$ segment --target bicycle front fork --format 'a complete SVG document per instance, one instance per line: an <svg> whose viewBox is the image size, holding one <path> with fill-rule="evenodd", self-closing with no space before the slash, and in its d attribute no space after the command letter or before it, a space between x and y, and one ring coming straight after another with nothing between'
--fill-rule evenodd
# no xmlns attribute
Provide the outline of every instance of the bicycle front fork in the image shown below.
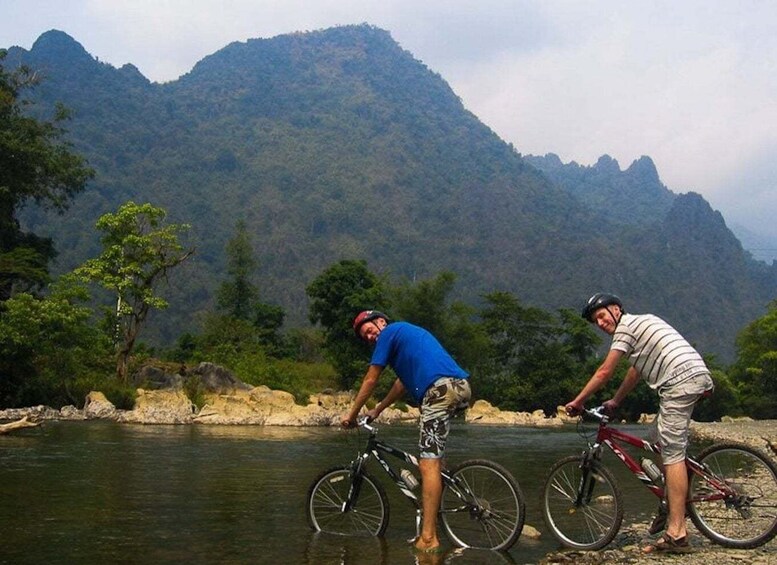
<svg viewBox="0 0 777 565"><path fill-rule="evenodd" d="M419 506L416 510L415 524L416 528L416 533L414 537L407 540L409 544L416 541L420 537L421 533L422 517L422 510Z"/></svg>
<svg viewBox="0 0 777 565"><path fill-rule="evenodd" d="M348 493L341 507L341 512L344 513L350 511L358 498L360 491L362 480L362 469L364 461L363 458L359 457L351 463L350 478L351 482Z"/></svg>
<svg viewBox="0 0 777 565"><path fill-rule="evenodd" d="M593 449L585 451L582 455L580 464L581 474L580 483L577 492L577 497L575 501L575 508L589 504L593 495L593 490L595 486L596 478L593 461L596 457L596 452Z"/></svg>

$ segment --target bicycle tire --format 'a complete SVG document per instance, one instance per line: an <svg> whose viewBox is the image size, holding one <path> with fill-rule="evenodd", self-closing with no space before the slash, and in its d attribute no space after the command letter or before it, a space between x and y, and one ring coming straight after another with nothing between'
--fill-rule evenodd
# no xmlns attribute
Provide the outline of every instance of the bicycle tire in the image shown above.
<svg viewBox="0 0 777 565"><path fill-rule="evenodd" d="M777 467L771 459L760 451L747 445L732 443L712 444L700 453L696 460L707 467L717 478L734 487L738 495L722 500L704 502L694 499L716 490L706 479L694 473L690 473L688 512L696 528L712 541L728 548L751 549L765 544L777 535Z"/></svg>
<svg viewBox="0 0 777 565"><path fill-rule="evenodd" d="M591 462L591 478L589 478L590 496L585 497L580 506L576 506L579 486L583 476L580 456L569 456L558 461L552 465L542 491L540 502L545 523L555 538L563 545L580 550L597 550L606 546L615 538L622 524L624 510L622 493L611 471L597 461Z"/></svg>
<svg viewBox="0 0 777 565"><path fill-rule="evenodd" d="M313 530L338 535L360 535L379 536L383 535L388 525L389 517L389 506L385 491L379 482L367 472L361 472L360 477L359 492L349 511L342 512L351 484L351 469L348 465L329 469L320 474L312 483L308 491L306 512L309 525Z"/></svg>
<svg viewBox="0 0 777 565"><path fill-rule="evenodd" d="M454 469L451 474L457 484L462 484L461 489L447 484L443 488L440 509L440 521L446 534L452 542L461 547L480 549L501 550L506 551L516 542L522 531L525 519L525 498L517 482L509 471L500 465L491 461L475 459L463 462Z"/></svg>

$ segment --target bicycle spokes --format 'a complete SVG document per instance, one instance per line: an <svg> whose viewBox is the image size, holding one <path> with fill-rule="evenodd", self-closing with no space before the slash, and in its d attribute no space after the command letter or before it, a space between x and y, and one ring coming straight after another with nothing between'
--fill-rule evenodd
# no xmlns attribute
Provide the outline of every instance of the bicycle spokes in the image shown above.
<svg viewBox="0 0 777 565"><path fill-rule="evenodd" d="M360 477L358 488L354 489L351 480L351 474L349 468L336 468L322 474L312 485L308 499L308 518L311 525L316 531L345 535L361 534L372 535L381 535L385 530L388 520L388 509L386 497L381 486L373 479L365 474Z"/></svg>
<svg viewBox="0 0 777 565"><path fill-rule="evenodd" d="M772 461L758 451L746 446L726 444L712 446L699 456L699 463L704 472L692 474L689 487L689 511L692 519L699 530L714 541L728 547L747 548L756 547L772 539L777 533L777 469Z"/></svg>
<svg viewBox="0 0 777 565"><path fill-rule="evenodd" d="M511 546L520 534L525 516L525 508L522 495L518 486L507 471L500 466L488 461L476 460L463 463L453 474L453 481L449 482L444 490L440 514L442 523L449 537L457 544L466 547L497 549L505 549Z"/></svg>
<svg viewBox="0 0 777 565"><path fill-rule="evenodd" d="M622 497L613 476L607 470L596 463L592 463L586 468L581 468L580 457L573 456L561 460L552 467L543 490L542 506L545 520L551 531L560 542L568 546L580 549L598 549L603 547L613 539L619 529L623 514Z"/></svg>

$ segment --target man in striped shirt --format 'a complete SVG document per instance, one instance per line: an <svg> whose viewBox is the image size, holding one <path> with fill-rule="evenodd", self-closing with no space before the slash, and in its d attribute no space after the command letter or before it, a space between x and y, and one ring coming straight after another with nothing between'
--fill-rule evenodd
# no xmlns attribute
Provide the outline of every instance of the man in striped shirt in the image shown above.
<svg viewBox="0 0 777 565"><path fill-rule="evenodd" d="M685 459L691 415L696 402L714 388L710 373L699 353L671 326L659 317L649 314L637 315L627 314L619 298L611 294L597 293L589 299L581 315L613 338L608 355L576 398L565 406L569 414L580 413L587 398L606 384L613 375L621 359L626 356L631 366L612 400L604 402L605 410L613 412L642 378L659 396L659 412L657 420L658 439L665 471L668 508L665 533L657 542L646 547L643 551L680 551L688 547L685 517L685 505L688 489L688 483ZM658 517L650 533L657 533L665 522Z"/></svg>

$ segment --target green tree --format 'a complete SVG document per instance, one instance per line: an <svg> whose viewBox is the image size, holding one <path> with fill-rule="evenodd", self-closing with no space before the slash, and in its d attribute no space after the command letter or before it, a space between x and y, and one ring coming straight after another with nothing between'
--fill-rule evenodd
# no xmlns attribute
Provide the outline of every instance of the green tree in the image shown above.
<svg viewBox="0 0 777 565"><path fill-rule="evenodd" d="M189 228L188 224L163 224L167 214L164 210L147 203L140 205L130 201L120 206L117 212L104 215L97 222L96 227L105 234L102 238L103 252L99 257L89 260L76 270L75 274L84 280L95 282L117 294L116 318L117 328L122 334L117 347L116 373L121 382L126 382L130 357L140 330L151 309L165 309L169 303L155 292L160 283L168 281L169 272L193 254L193 249L184 249L177 236Z"/></svg>
<svg viewBox="0 0 777 565"><path fill-rule="evenodd" d="M456 274L444 271L433 278L412 283L404 283L392 288L390 292L393 311L397 318L420 326L431 332L452 355L463 368L471 372L483 358L482 353L487 344L487 337L481 326L474 321L476 310L460 301L449 301L456 281Z"/></svg>
<svg viewBox="0 0 777 565"><path fill-rule="evenodd" d="M269 354L276 356L282 356L288 353L284 338L280 331L285 319L285 312L282 307L258 301L253 306L252 323L260 344L267 348Z"/></svg>
<svg viewBox="0 0 777 565"><path fill-rule="evenodd" d="M769 304L767 313L744 328L737 337L737 358L731 369L731 379L739 389L743 412L756 418L771 419L777 418L777 299Z"/></svg>
<svg viewBox="0 0 777 565"><path fill-rule="evenodd" d="M22 66L8 73L2 65L6 52L0 49L0 302L7 300L16 289L27 290L42 286L48 279L47 263L55 255L51 240L21 230L17 216L22 206L30 201L59 212L64 211L74 195L83 190L94 173L81 157L72 152L71 146L64 138L65 131L60 124L69 117L63 106L58 106L52 120L48 121L31 117L24 111L31 101L23 94L39 82L38 77L28 68Z"/></svg>
<svg viewBox="0 0 777 565"><path fill-rule="evenodd" d="M546 413L553 413L559 405L570 399L577 388L576 382L591 364L584 354L590 351L596 338L590 334L590 329L573 322L569 312L561 311L560 321L551 314L539 308L525 306L512 294L504 292L495 292L483 296L486 304L481 313L482 324L490 345L485 351L488 360L480 367L478 376L486 398L504 409L531 411L542 408ZM574 327L573 335L565 334L565 328Z"/></svg>
<svg viewBox="0 0 777 565"><path fill-rule="evenodd" d="M217 295L217 302L219 309L231 317L242 320L249 320L252 314L253 305L259 294L256 286L251 282L251 278L257 266L245 221L239 220L236 226L236 234L227 244L226 248L227 260L227 272L230 278L221 283Z"/></svg>
<svg viewBox="0 0 777 565"><path fill-rule="evenodd" d="M559 309L559 315L561 319L562 333L561 339L564 344L565 352L574 358L575 360L584 365L590 363L594 357L602 341L601 337L595 331L592 324L582 318L577 311L569 309ZM591 371L596 367L591 367Z"/></svg>
<svg viewBox="0 0 777 565"><path fill-rule="evenodd" d="M207 316L202 346L206 349L217 346L221 341L230 342L232 346L241 349L248 347L265 347L267 353L277 356L284 354L284 345L280 330L285 318L285 312L281 307L259 301L259 290L252 281L252 277L258 266L245 222L241 220L236 224L236 234L226 245L228 279L221 283L217 295L217 304L221 315ZM222 328L229 328L229 331L222 332Z"/></svg>
<svg viewBox="0 0 777 565"><path fill-rule="evenodd" d="M42 404L59 407L68 404L80 404L91 386L82 383L93 383L103 379L110 360L110 345L106 337L91 323L92 311L82 304L88 299L87 291L64 278L51 287L45 298L39 298L27 293L17 293L5 302L0 317L0 407L15 407Z"/></svg>
<svg viewBox="0 0 777 565"><path fill-rule="evenodd" d="M368 270L366 262L362 260L343 260L329 267L309 284L306 291L311 301L309 318L312 323L321 325L324 332L324 346L327 358L334 366L340 376L342 386L348 390L364 372L368 348L355 337L351 325L353 318L363 309L380 309L385 311L388 302L385 282Z"/></svg>
<svg viewBox="0 0 777 565"><path fill-rule="evenodd" d="M437 274L434 278L413 283L404 283L392 289L392 295L393 311L398 318L423 327L432 333L440 340L444 342L444 337L446 333L449 314L448 304L448 298L455 284L456 275L448 271Z"/></svg>

